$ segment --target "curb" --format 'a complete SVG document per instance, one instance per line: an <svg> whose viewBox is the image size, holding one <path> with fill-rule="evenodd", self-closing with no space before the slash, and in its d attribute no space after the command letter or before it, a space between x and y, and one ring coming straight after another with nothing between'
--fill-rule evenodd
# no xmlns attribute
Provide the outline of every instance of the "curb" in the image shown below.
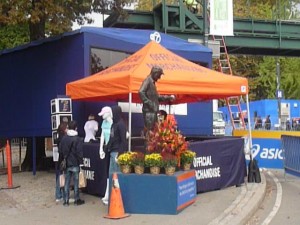
<svg viewBox="0 0 300 225"><path fill-rule="evenodd" d="M240 212L238 216L237 216L232 224L246 224L249 220L252 217L259 207L264 199L266 192L266 179L264 173L261 172L261 183L247 183L246 185L248 189L246 198L244 200L241 204L242 205L238 206Z"/></svg>
<svg viewBox="0 0 300 225"><path fill-rule="evenodd" d="M241 193L231 205L219 216L215 219L208 224L210 225L237 225L246 224L256 211L262 202L265 196L266 190L266 180L265 176L261 171L261 183L245 183L241 188Z"/></svg>

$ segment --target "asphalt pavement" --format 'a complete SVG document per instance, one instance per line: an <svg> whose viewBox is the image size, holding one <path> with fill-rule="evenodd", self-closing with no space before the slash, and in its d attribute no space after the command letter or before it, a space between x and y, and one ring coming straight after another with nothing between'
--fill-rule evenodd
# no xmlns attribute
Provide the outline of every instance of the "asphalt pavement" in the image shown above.
<svg viewBox="0 0 300 225"><path fill-rule="evenodd" d="M114 220L103 218L108 212L108 208L102 204L99 197L81 193L81 197L87 202L83 205L77 207L72 204L68 207L63 207L62 202L56 203L54 195L55 187L55 174L50 172L39 172L34 176L29 172L13 173L13 187L18 187L14 189L7 189L7 175L0 175L0 217L1 225L35 225L49 225L58 224L62 225L67 224L77 225L87 224L91 225L96 224L119 224L126 225L149 224L172 225L177 224L194 225L235 224L245 224L250 217L257 209L264 197L266 189L266 182L265 177L262 173L262 183L246 183L239 187L234 186L219 190L198 194L196 202L185 209L176 215L133 214L126 218Z"/></svg>

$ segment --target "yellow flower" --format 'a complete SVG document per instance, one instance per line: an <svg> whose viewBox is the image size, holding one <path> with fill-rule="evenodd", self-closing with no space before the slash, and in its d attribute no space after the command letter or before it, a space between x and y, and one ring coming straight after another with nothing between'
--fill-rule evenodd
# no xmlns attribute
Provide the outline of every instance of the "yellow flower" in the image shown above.
<svg viewBox="0 0 300 225"><path fill-rule="evenodd" d="M185 150L187 151L182 152L180 155L181 164L188 163L192 163L196 155L196 153L190 150Z"/></svg>
<svg viewBox="0 0 300 225"><path fill-rule="evenodd" d="M121 165L132 165L132 159L133 153L131 152L127 152L125 153L124 153L118 156L118 164Z"/></svg>
<svg viewBox="0 0 300 225"><path fill-rule="evenodd" d="M148 167L158 166L161 167L162 165L162 156L158 153L153 153L151 154L145 155L145 165Z"/></svg>

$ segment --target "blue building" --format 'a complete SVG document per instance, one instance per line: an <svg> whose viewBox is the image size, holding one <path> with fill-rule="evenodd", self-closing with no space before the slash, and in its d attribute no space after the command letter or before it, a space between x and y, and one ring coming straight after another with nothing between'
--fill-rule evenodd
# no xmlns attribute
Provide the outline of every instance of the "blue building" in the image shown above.
<svg viewBox="0 0 300 225"><path fill-rule="evenodd" d="M295 100L285 99L281 99L279 103L277 99L267 99L263 100L249 102L250 115L251 119L252 128L254 128L255 117L260 117L264 123L265 118L270 114L271 124L271 129L286 129L286 122L291 121L296 118L300 118L300 100ZM230 123L230 118L227 107L221 107L219 110L223 111L226 120ZM231 110L235 118L238 118L238 109L233 106ZM242 110L246 116L247 108L244 102L241 106ZM279 114L279 105L280 107L280 112L281 116L280 125L279 122L278 116Z"/></svg>

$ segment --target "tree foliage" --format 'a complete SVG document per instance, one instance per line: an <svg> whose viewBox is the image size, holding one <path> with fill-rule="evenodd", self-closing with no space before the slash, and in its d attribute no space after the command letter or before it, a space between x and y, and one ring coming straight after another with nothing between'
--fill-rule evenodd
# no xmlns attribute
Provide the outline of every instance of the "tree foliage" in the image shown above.
<svg viewBox="0 0 300 225"><path fill-rule="evenodd" d="M257 0L235 0L234 3L234 16L236 17L260 19L296 19L300 17L299 12L298 5L300 2L300 0L263 0L265 1Z"/></svg>
<svg viewBox="0 0 300 225"><path fill-rule="evenodd" d="M277 86L276 71L276 57L244 56L231 56L231 63L233 70L233 74L247 77L249 82L250 92L249 96L250 100L255 100L275 98ZM297 5L300 1L298 0L294 1L284 0L267 0L263 1L257 0L239 0L234 2L234 16L238 17L260 19L299 19L299 12ZM280 65L280 88L284 93L284 97L288 99L295 98L300 98L300 80L296 73L300 61L296 58L285 58L283 57L279 59Z"/></svg>
<svg viewBox="0 0 300 225"><path fill-rule="evenodd" d="M140 11L152 11L153 8L158 4L162 2L162 0L139 0L138 3L138 4L136 9ZM178 4L178 0L165 0L166 4Z"/></svg>
<svg viewBox="0 0 300 225"><path fill-rule="evenodd" d="M299 78L298 72L300 68L300 59L298 58L282 58L280 59L281 77L281 89L285 91L284 92L285 98L290 99L299 99L300 97L300 76Z"/></svg>
<svg viewBox="0 0 300 225"><path fill-rule="evenodd" d="M29 33L28 29L26 25L9 25L11 26L6 26L0 27L0 50L3 49L12 48L19 45L29 42Z"/></svg>
<svg viewBox="0 0 300 225"><path fill-rule="evenodd" d="M86 14L93 12L99 12L104 13L113 10L120 12L122 12L125 5L131 2L130 0L7 0L5 1L1 1L0 6L0 26L2 27L13 26L12 27L21 25L27 27L29 31L29 40L31 41L41 39L47 36L56 35L63 32L71 30L73 22L76 22L82 25L85 21L90 22L94 21Z"/></svg>

